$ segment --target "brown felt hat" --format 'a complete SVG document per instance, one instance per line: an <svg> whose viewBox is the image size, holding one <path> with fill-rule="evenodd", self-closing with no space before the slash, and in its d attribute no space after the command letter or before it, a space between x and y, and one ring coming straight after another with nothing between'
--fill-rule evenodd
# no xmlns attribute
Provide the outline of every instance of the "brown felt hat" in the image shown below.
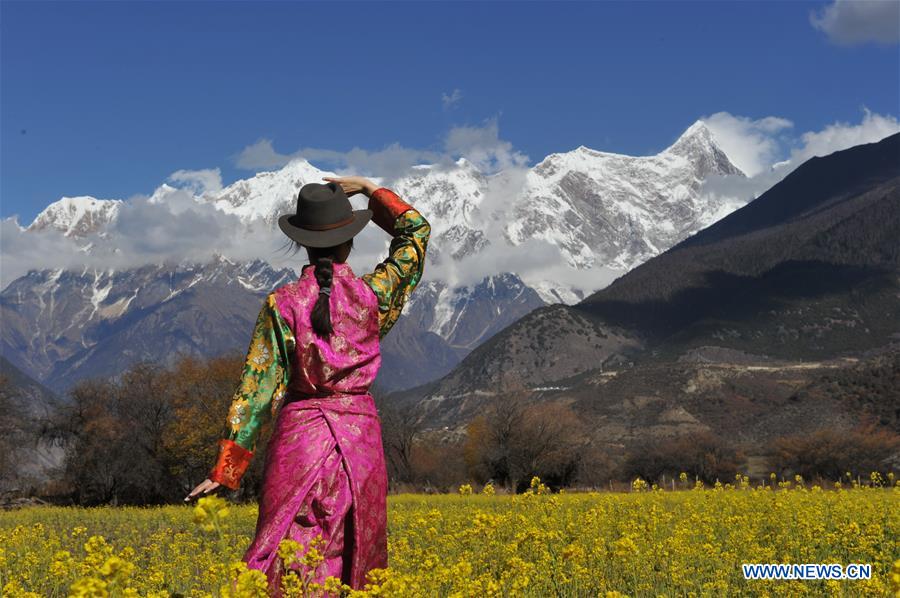
<svg viewBox="0 0 900 598"><path fill-rule="evenodd" d="M352 238L363 229L372 217L372 211L368 209L354 210L348 198L339 184L333 181L326 184L318 183L306 183L298 193L296 213L280 215L278 222L279 227L288 237L304 246L313 247L329 247L338 245Z"/></svg>

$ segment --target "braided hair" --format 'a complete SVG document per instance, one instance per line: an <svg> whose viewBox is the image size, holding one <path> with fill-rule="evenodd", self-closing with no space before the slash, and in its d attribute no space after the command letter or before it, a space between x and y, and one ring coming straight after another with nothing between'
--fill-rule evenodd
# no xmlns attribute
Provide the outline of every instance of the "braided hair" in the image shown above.
<svg viewBox="0 0 900 598"><path fill-rule="evenodd" d="M326 338L332 334L333 330L330 312L330 298L334 263L336 255L344 244L323 248L306 247L311 262L314 266L315 275L319 288L319 294L310 316L311 324L314 332L321 338ZM346 242L352 249L352 239Z"/></svg>

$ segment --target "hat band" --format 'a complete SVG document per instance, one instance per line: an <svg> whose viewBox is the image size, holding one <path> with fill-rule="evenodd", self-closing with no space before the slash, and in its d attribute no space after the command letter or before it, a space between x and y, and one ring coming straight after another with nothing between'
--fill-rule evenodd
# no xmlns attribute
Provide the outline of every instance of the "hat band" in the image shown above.
<svg viewBox="0 0 900 598"><path fill-rule="evenodd" d="M304 229L317 231L328 230L338 228L342 226L348 225L354 221L354 216L351 215L350 217L342 221L336 223L326 224L307 224L299 225L299 227Z"/></svg>

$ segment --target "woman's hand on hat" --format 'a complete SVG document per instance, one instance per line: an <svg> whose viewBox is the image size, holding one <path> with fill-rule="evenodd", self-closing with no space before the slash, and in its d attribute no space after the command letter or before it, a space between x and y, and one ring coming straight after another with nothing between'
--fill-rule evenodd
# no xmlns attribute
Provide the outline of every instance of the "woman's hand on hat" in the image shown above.
<svg viewBox="0 0 900 598"><path fill-rule="evenodd" d="M323 177L324 180L338 183L341 187L345 194L349 197L357 193L362 192L368 196L378 188L373 182L362 176L347 176L345 177Z"/></svg>

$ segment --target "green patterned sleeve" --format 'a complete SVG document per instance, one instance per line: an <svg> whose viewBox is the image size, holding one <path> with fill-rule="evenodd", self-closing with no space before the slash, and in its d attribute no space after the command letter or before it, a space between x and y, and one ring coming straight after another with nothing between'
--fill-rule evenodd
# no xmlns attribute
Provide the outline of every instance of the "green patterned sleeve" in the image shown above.
<svg viewBox="0 0 900 598"><path fill-rule="evenodd" d="M224 435L219 441L219 456L209 478L235 490L249 464L256 447L261 428L277 411L289 381L289 355L294 349L295 342L292 331L278 312L274 293L270 293L260 311L254 329L243 367L240 384L233 396L227 415Z"/></svg>
<svg viewBox="0 0 900 598"><path fill-rule="evenodd" d="M431 231L430 224L419 212L389 189L382 187L373 192L369 201L369 207L373 212L373 221L392 236L388 257L376 266L375 271L362 277L374 291L379 303L379 325L380 337L384 337L396 322L410 294L418 284L423 274L427 246Z"/></svg>

